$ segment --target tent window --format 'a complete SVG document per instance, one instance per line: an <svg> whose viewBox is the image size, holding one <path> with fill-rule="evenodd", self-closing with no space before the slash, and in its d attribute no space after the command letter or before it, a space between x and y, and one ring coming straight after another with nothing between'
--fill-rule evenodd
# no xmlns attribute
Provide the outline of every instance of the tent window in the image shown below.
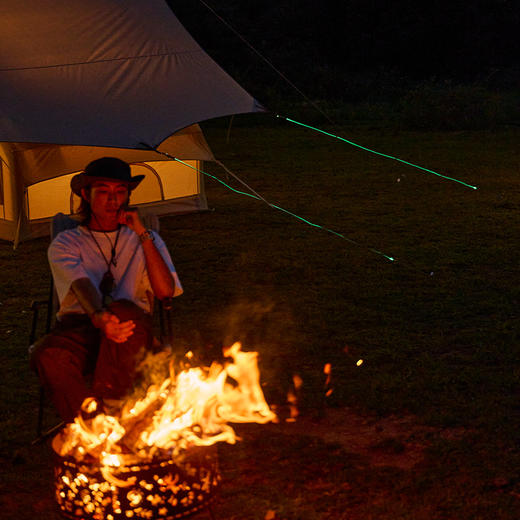
<svg viewBox="0 0 520 520"><path fill-rule="evenodd" d="M28 187L26 193L26 211L28 220L33 220L51 217L59 212L68 213L70 205L70 180L74 173L39 182Z"/></svg>
<svg viewBox="0 0 520 520"><path fill-rule="evenodd" d="M186 161L192 168L183 165L172 161L154 161L150 163L136 163L131 165L133 175L144 174L145 178L132 193L131 204L136 205L175 200L184 197L193 197L199 193L199 177L196 171L197 161ZM29 220L37 220L51 217L60 211L66 214L71 213L71 206L77 209L79 198L74 195L71 200L70 180L77 172L41 181L28 187L26 193L26 212Z"/></svg>
<svg viewBox="0 0 520 520"><path fill-rule="evenodd" d="M144 174L145 178L132 193L131 198L131 204L137 205L147 203L163 201L164 199L164 189L162 181L155 168L147 163L135 163L131 165L132 171L132 175L139 175Z"/></svg>

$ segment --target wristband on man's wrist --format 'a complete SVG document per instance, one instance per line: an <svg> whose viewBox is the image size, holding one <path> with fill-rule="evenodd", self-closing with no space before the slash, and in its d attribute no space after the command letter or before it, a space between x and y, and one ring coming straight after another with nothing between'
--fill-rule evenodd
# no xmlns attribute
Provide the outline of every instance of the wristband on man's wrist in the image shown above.
<svg viewBox="0 0 520 520"><path fill-rule="evenodd" d="M142 243L148 240L154 241L154 237L153 235L149 230L145 229L143 232L138 235L140 242Z"/></svg>

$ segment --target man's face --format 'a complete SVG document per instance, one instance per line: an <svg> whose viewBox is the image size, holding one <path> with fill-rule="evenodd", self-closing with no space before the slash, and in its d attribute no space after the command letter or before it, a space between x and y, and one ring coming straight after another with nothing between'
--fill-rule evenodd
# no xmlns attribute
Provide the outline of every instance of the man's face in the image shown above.
<svg viewBox="0 0 520 520"><path fill-rule="evenodd" d="M116 181L103 181L95 181L91 186L90 193L85 192L84 197L89 201L92 212L98 220L117 220L120 208L128 202L129 196L129 188L127 183Z"/></svg>

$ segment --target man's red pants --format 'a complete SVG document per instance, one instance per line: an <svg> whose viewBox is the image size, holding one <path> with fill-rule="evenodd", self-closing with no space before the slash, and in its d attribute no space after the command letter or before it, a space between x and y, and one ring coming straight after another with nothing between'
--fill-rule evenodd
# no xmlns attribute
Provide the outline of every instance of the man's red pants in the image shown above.
<svg viewBox="0 0 520 520"><path fill-rule="evenodd" d="M36 344L31 356L31 366L37 370L41 381L54 403L60 415L65 422L72 422L77 414L84 399L91 396L102 399L120 399L131 389L137 366L146 351L150 350L153 342L152 327L152 317L129 300L120 300L113 303L107 308L122 321L134 320L135 326L132 334L124 343L117 343L108 339L97 330L86 315L72 314L64 315L53 330ZM85 375L93 372L92 389L86 384Z"/></svg>

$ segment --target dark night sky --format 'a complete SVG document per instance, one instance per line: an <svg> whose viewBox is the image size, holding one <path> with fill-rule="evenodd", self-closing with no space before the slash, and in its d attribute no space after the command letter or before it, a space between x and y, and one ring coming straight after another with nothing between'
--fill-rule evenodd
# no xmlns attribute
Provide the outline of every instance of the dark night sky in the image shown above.
<svg viewBox="0 0 520 520"><path fill-rule="evenodd" d="M329 92L336 94L347 85L375 75L383 81L414 82L433 79L459 82L488 81L492 78L494 88L509 88L517 86L519 62L520 4L519 0L440 0L427 3L414 0L383 1L379 0L262 0L207 0L208 4L214 9L275 66L295 82L317 95ZM229 72L241 82L272 85L274 73L199 1L171 1L170 5L181 21L203 47Z"/></svg>

